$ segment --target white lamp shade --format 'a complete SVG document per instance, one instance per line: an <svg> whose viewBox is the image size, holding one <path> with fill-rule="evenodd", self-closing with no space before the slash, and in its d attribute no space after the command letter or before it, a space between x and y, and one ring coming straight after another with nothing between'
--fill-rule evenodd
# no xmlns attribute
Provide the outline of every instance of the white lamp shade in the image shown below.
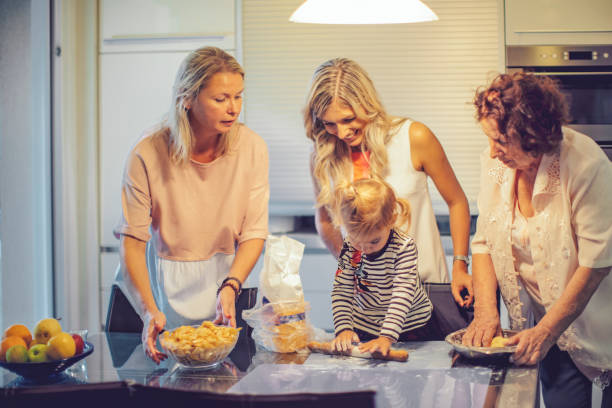
<svg viewBox="0 0 612 408"><path fill-rule="evenodd" d="M307 0L292 14L289 20L293 22L325 24L392 24L421 22L438 20L437 15L427 6L419 0Z"/></svg>

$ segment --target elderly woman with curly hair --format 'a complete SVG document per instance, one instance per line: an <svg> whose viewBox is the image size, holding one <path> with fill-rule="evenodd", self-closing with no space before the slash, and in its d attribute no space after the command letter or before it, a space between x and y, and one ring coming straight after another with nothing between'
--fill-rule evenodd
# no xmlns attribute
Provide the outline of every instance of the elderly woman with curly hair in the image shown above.
<svg viewBox="0 0 612 408"><path fill-rule="evenodd" d="M612 406L611 376L612 368L612 325L609 318L612 313L612 279L609 275L612 263L612 164L596 143L587 136L562 126L568 122L568 108L563 96L550 78L521 73L497 76L487 88L478 90L475 98L476 116L489 141L489 147L482 157L481 189L478 200L479 214L476 233L472 243L475 316L463 338L465 345L488 346L494 336L500 334L500 322L495 293L498 286L508 310L512 329L520 330L507 344L518 346L511 360L518 365L540 365L540 378L546 407L582 407L591 405L592 382L603 388L602 408Z"/></svg>

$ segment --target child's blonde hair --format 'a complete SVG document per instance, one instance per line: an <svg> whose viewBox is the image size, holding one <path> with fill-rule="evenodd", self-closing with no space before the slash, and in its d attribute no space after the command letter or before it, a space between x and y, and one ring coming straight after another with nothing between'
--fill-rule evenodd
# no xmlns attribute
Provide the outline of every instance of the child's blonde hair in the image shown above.
<svg viewBox="0 0 612 408"><path fill-rule="evenodd" d="M385 227L394 228L404 225L408 226L410 222L410 206L407 200L397 198L391 186L380 179L360 179L351 183L349 182L342 183L336 188L334 193L333 220L336 227L344 227L347 232L358 236L371 233Z"/></svg>

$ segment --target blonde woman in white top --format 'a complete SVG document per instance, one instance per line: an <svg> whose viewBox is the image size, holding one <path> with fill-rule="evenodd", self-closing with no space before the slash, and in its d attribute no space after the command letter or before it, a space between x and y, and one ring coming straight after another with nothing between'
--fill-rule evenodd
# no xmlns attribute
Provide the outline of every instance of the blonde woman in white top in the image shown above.
<svg viewBox="0 0 612 408"><path fill-rule="evenodd" d="M431 177L449 209L454 258L452 272L452 292L457 304L468 307L472 300L472 285L467 266L470 221L469 208L466 197L437 138L424 124L387 114L367 73L354 61L342 57L323 62L315 71L304 114L306 135L313 143L311 170L316 198L316 225L318 233L332 254L338 258L343 242L341 231L333 225L329 210L334 188L343 182L366 177L378 177L388 181L398 196L410 201L414 220L406 232L415 239L418 250L418 269L422 282L449 282L444 253L427 186L427 178ZM460 293L465 288L470 295L461 299Z"/></svg>
<svg viewBox="0 0 612 408"><path fill-rule="evenodd" d="M534 365L539 363L544 401L548 407L574 407L591 405L592 382L604 388L602 407L612 407L612 389L610 385L612 366L612 325L609 320L612 309L612 279L609 275L612 263L612 164L593 140L582 134L561 126L567 121L567 106L563 96L550 78L520 73L510 75L500 74L486 89L478 91L475 101L478 119L489 141L490 148L483 154L477 230L472 243L475 298L475 317L462 340L467 345L489 345L493 336L501 332L495 293L498 286L509 313L511 328L521 331L507 343L518 347L512 358L517 365ZM532 313L535 322L529 320Z"/></svg>

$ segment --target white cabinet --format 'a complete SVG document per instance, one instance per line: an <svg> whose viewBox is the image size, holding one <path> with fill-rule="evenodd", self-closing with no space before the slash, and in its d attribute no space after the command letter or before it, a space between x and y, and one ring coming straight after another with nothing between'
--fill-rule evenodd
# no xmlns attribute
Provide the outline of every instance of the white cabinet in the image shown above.
<svg viewBox="0 0 612 408"><path fill-rule="evenodd" d="M313 325L318 328L326 330L333 330L334 329L331 302L331 293L338 264L336 259L330 253L306 253L303 258L300 273L304 290L304 295L305 299L310 305L310 318Z"/></svg>
<svg viewBox="0 0 612 408"><path fill-rule="evenodd" d="M507 0L505 3L506 45L578 44L608 44L612 42L612 0L590 0L586 2L571 0Z"/></svg>
<svg viewBox="0 0 612 408"><path fill-rule="evenodd" d="M145 130L161 120L170 107L171 89L176 71L187 52L175 52L159 53L145 52L147 53L104 54L100 56L100 117L100 136L99 149L101 213L101 242L103 246L117 246L118 242L111 233L119 218L121 209L121 182L124 165L129 151Z"/></svg>
<svg viewBox="0 0 612 408"><path fill-rule="evenodd" d="M101 0L100 5L100 48L102 52L129 52L179 50L190 50L196 48L202 42L225 49L234 49L236 45L236 5L234 0Z"/></svg>

